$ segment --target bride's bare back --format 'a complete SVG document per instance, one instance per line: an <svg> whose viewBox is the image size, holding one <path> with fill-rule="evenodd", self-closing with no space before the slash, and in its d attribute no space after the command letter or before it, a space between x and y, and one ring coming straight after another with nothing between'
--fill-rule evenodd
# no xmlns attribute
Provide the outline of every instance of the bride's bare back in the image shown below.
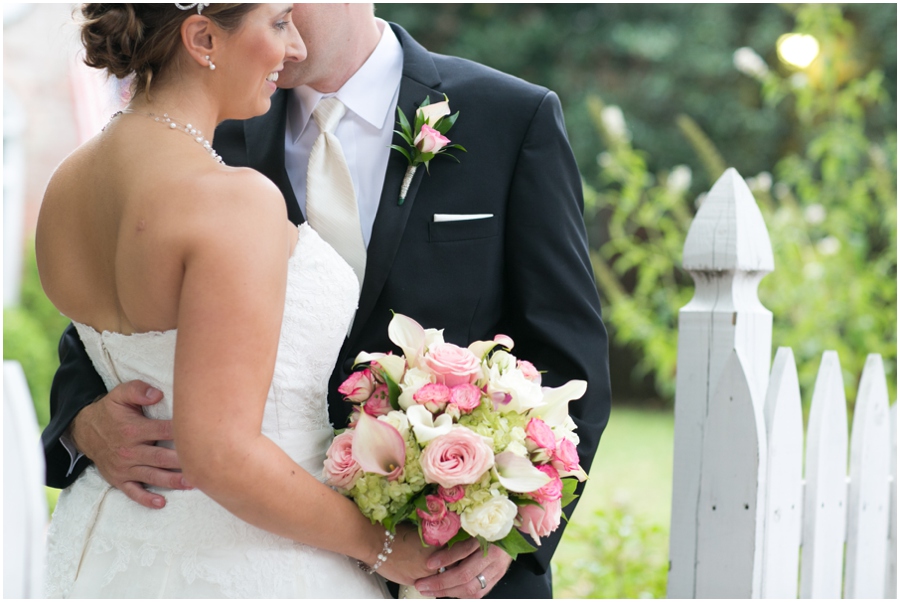
<svg viewBox="0 0 900 602"><path fill-rule="evenodd" d="M276 230L264 223L277 218L282 222L285 259L289 254L297 233L287 220L281 193L269 181L253 170L230 168L220 164L187 134L167 128L144 114L123 114L113 119L102 133L74 152L58 168L47 188L38 224L36 250L43 285L51 301L68 317L98 329L124 333L170 330L176 327L186 254L207 236L229 238L239 234L228 230L239 227L244 238L267 240Z"/></svg>

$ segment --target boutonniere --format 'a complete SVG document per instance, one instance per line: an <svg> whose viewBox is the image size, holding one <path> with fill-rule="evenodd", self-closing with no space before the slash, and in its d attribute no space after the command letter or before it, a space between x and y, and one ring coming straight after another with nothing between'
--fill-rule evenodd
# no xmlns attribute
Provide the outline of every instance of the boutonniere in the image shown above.
<svg viewBox="0 0 900 602"><path fill-rule="evenodd" d="M449 100L445 94L444 101L432 104L427 97L416 111L413 127L402 111L398 106L398 125L400 129L395 131L408 145L408 149L392 144L391 148L400 152L409 162L401 187L398 204L403 205L414 175L419 165L423 164L428 172L429 162L438 155L445 155L459 162L457 158L446 152L450 148L467 152L465 148L457 144L450 144L450 140L445 135L457 120L460 112L450 115Z"/></svg>

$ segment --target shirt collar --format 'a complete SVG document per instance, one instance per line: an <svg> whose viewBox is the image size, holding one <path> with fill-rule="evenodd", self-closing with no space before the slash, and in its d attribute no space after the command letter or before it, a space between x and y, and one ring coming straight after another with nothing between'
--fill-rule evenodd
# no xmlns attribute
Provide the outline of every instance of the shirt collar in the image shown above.
<svg viewBox="0 0 900 602"><path fill-rule="evenodd" d="M299 86L293 89L288 104L288 118L291 140L296 143L305 129L319 100L327 96L335 96L351 111L376 129L382 129L386 119L390 118L394 107L394 100L402 78L403 60L402 47L392 29L387 23L379 19L383 29L380 41L368 59L346 83L334 94L323 94L306 85Z"/></svg>

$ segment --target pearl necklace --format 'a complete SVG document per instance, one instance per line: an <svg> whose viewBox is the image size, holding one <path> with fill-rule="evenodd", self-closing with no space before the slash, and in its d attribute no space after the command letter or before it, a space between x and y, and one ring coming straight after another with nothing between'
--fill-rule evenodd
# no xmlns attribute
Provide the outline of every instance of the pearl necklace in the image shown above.
<svg viewBox="0 0 900 602"><path fill-rule="evenodd" d="M202 134L202 132L196 129L189 123L185 125L181 125L174 121L165 112L161 117L151 112L141 112L128 109L123 109L113 114L109 121L124 113L142 115L154 119L154 121L167 125L170 129L182 131L190 136L199 144L217 161L223 165L225 164L220 155L213 149L211 144Z"/></svg>

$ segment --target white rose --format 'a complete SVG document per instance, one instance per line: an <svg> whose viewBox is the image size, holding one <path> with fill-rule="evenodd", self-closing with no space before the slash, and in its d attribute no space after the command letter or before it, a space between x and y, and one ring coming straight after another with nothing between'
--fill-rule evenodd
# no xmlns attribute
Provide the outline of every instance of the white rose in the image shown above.
<svg viewBox="0 0 900 602"><path fill-rule="evenodd" d="M505 373L512 368L516 368L516 357L505 351L499 350L492 355L489 361L489 365L492 367L497 367L501 373Z"/></svg>
<svg viewBox="0 0 900 602"><path fill-rule="evenodd" d="M468 508L460 516L462 528L472 536L480 536L489 541L497 541L502 539L509 533L513 526L513 522L518 512L517 505L505 497L499 496L490 499L482 504Z"/></svg>
<svg viewBox="0 0 900 602"><path fill-rule="evenodd" d="M389 413L378 417L378 419L386 422L396 428L397 430L405 440L408 435L410 426L406 414L400 411L390 411Z"/></svg>
<svg viewBox="0 0 900 602"><path fill-rule="evenodd" d="M539 385L527 379L520 370L511 370L501 375L498 368L494 366L491 370L489 386L489 393L499 392L509 394L511 398L507 404L497 406L500 412L506 413L511 412L524 413L543 404L543 391Z"/></svg>
<svg viewBox="0 0 900 602"><path fill-rule="evenodd" d="M425 385L433 382L433 377L430 373L418 368L410 368L406 373L401 384L401 393L398 400L400 407L405 410L416 404L413 397L418 390Z"/></svg>

